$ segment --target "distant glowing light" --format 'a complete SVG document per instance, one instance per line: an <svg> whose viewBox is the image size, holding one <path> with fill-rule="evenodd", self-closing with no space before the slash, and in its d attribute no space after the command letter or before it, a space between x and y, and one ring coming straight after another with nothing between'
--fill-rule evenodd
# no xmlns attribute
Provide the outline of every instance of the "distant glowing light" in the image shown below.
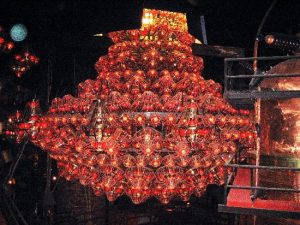
<svg viewBox="0 0 300 225"><path fill-rule="evenodd" d="M6 182L10 185L15 185L16 183L16 182L15 178L11 178Z"/></svg>
<svg viewBox="0 0 300 225"><path fill-rule="evenodd" d="M174 211L173 210L172 208L166 208L165 211L170 212Z"/></svg>
<svg viewBox="0 0 300 225"><path fill-rule="evenodd" d="M153 18L153 14L148 12L146 12L143 17L142 20L142 24L143 26L152 25L154 22Z"/></svg>
<svg viewBox="0 0 300 225"><path fill-rule="evenodd" d="M11 28L10 33L10 37L11 37L13 41L20 42L26 39L28 32L26 27L22 24L16 24Z"/></svg>
<svg viewBox="0 0 300 225"><path fill-rule="evenodd" d="M94 34L95 37L103 37L105 35L102 33L97 33L99 34Z"/></svg>

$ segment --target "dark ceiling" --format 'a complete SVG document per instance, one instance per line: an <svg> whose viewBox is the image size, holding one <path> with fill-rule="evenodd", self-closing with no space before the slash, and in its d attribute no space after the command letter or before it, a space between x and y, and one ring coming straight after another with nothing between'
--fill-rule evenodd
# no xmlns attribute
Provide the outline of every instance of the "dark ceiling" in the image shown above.
<svg viewBox="0 0 300 225"><path fill-rule="evenodd" d="M53 86L51 94L51 98L74 92L74 84L89 78L94 78L96 74L93 65L100 55L105 53L109 42L105 38L93 37L94 33L104 33L115 30L139 28L142 9L144 7L186 12L190 32L201 40L200 23L200 16L205 15L208 43L210 44L241 47L246 49L247 54L251 57L251 51L258 26L263 16L273 0L189 0L100 0L96 1L72 0L28 0L24 1L18 0L1 0L0 5L0 24L8 31L13 24L22 23L27 26L29 33L28 37L24 42L18 43L12 54L0 54L0 73L2 77L14 77L7 66L11 63L12 55L24 49L28 49L40 57L40 64L34 68L20 79L12 78L17 83L31 90L31 93L40 96L45 94L47 73L52 71L53 81ZM263 34L273 31L278 32L294 34L299 31L299 22L300 0L278 0L263 29ZM217 73L216 80L221 80L222 61L217 61L218 69L211 69L208 74Z"/></svg>
<svg viewBox="0 0 300 225"><path fill-rule="evenodd" d="M262 1L258 0L228 0L224 1L216 0L197 0L192 1L182 0L100 0L96 1L72 0L29 0L25 1L15 0L2 0L0 4L0 18L1 24L8 28L15 23L20 22L24 23L29 29L30 33L29 40L33 45L36 42L48 43L54 45L62 45L74 47L75 42L79 40L79 36L84 41L89 41L94 33L107 32L114 30L135 28L139 27L141 12L143 7L156 8L186 12L188 15L190 31L194 34L198 35L200 25L199 20L200 15L204 15L206 18L208 34L208 40L212 43L216 42L220 44L239 45L243 47L247 42L252 41L259 23L267 9L273 0L266 0ZM299 27L299 20L298 15L300 4L299 0L279 0L271 14L271 18L266 24L266 30L292 32ZM194 6L188 2L197 2L197 6Z"/></svg>

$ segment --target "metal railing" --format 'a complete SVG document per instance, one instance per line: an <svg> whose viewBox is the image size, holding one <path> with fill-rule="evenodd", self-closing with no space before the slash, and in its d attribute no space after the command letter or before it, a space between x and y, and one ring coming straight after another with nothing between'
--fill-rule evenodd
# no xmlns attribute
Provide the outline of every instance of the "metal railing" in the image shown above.
<svg viewBox="0 0 300 225"><path fill-rule="evenodd" d="M252 194L248 197L252 199L250 200L254 200L258 197L257 196L254 192L258 190L263 191L272 191L285 192L300 193L300 189L292 188L265 187L254 185L254 170L268 170L283 171L287 171L300 172L300 167L293 167L271 166L260 166L245 164L241 164L237 161L237 157L233 157L228 163L224 165L225 169L224 172L224 205L228 204L227 203L227 195L229 191L229 189L241 189L252 190ZM237 172L237 169L249 169L250 171L250 186L248 185L234 185L233 182ZM232 173L228 173L228 168L232 169Z"/></svg>
<svg viewBox="0 0 300 225"><path fill-rule="evenodd" d="M256 60L259 62L262 61L265 63L269 63L286 60L291 59L300 59L300 56L271 56L267 57L259 57L237 58L228 58L224 59L224 97L232 100L247 99L255 99L259 98L264 99L276 99L291 98L300 97L300 90L257 90L246 85L242 90L238 90L233 86L233 82L239 79L244 79L245 82L249 82L250 80L257 79L268 79L282 77L300 77L300 73L287 74L272 74L267 72L259 71L255 74L236 74L236 75L232 73L232 67L233 63L237 63L241 65L247 64L248 70L251 70L251 63Z"/></svg>
<svg viewBox="0 0 300 225"><path fill-rule="evenodd" d="M259 104L261 99L279 99L300 98L300 89L292 90L278 90L262 88L256 88L262 79L286 78L299 77L300 79L300 73L286 73L280 74L276 73L257 71L255 74L251 69L251 63L256 60L265 66L265 67L286 60L296 59L299 60L300 56L273 56L269 57L230 58L224 59L224 97L233 103L240 104L253 104L255 99ZM227 201L229 191L237 189L251 190L249 194L249 200L253 201L258 198L260 193L267 192L298 194L300 193L300 189L292 188L275 187L275 185L263 185L258 182L259 174L268 171L278 172L281 173L285 171L287 172L300 173L300 166L269 166L257 164L257 158L260 158L260 151L256 151L256 165L252 165L249 163L240 163L240 152L235 156L225 165L224 173L224 203L219 206L219 211L223 212L239 214L271 216L291 218L300 218L300 212L291 212L280 210L261 209L253 207L241 208L243 207L228 206ZM248 175L250 169L250 180L243 184L241 183L237 184L233 183L239 169L248 170ZM233 74L236 63L245 67L251 74ZM260 120L256 119L258 138L260 137Z"/></svg>

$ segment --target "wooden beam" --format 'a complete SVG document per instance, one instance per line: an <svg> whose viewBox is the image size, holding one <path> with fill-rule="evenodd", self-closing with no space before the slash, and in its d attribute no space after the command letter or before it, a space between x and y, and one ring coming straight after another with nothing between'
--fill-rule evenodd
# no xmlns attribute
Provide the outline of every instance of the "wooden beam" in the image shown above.
<svg viewBox="0 0 300 225"><path fill-rule="evenodd" d="M194 43L193 45L192 43L192 51L194 55L201 56L211 56L221 58L226 58L241 57L245 56L245 52L243 48L232 47L218 46L208 45L202 44L198 44Z"/></svg>

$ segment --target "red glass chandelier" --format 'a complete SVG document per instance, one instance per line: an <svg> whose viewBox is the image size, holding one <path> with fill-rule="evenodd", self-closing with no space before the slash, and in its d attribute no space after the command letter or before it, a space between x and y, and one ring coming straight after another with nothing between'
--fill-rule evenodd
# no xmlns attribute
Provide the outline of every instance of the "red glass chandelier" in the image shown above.
<svg viewBox="0 0 300 225"><path fill-rule="evenodd" d="M236 110L223 99L221 93L221 85L211 80L206 80L200 75L204 65L202 58L193 56L190 46L195 40L188 32L185 14L179 13L144 9L142 28L138 30L129 30L113 32L108 34L115 44L109 48L108 55L100 57L96 65L98 75L96 80L88 80L78 85L78 95L74 97L70 95L54 99L47 114L40 116L38 110L38 102L32 102L29 107L31 111L30 117L24 122L17 121L17 129L10 134L16 135L19 141L28 136L33 143L50 154L53 159L57 160L60 175L68 180L78 179L82 185L91 185L96 195L105 194L110 202L126 193L136 205L154 196L163 203L167 203L176 196L187 202L192 194L199 196L204 192L207 185L211 183L221 184L223 180L223 164L235 154L239 143L246 147L251 147L254 141L255 134L248 110Z"/></svg>

